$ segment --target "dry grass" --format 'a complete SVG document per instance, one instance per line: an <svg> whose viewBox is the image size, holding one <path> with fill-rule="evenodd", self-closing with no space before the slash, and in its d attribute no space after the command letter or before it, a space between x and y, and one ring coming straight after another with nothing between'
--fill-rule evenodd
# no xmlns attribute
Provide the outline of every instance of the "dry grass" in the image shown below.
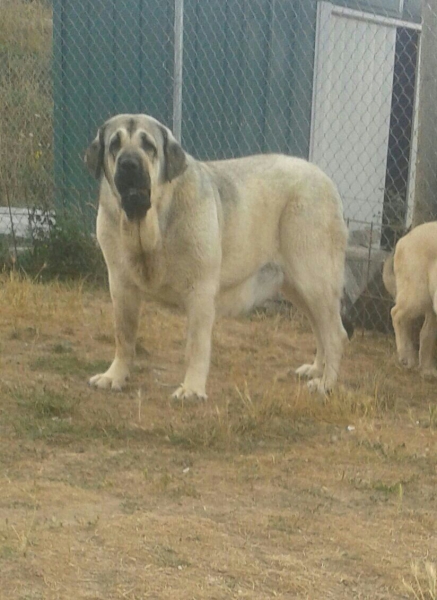
<svg viewBox="0 0 437 600"><path fill-rule="evenodd" d="M412 581L404 581L405 586L411 596L417 600L437 600L437 582L436 565L426 560L423 567L416 562L413 563L411 567L412 577L411 576Z"/></svg>
<svg viewBox="0 0 437 600"><path fill-rule="evenodd" d="M109 294L74 284L42 284L11 275L0 280L1 329L0 436L0 545L1 597L23 599L193 599L272 598L353 599L435 599L436 513L436 384L421 381L416 373L405 373L396 366L391 338L358 332L346 352L339 389L328 399L317 398L285 371L310 358L314 343L305 321L298 316L257 314L245 319L220 321L215 328L213 359L206 403L173 404L168 396L183 374L184 319L150 303L144 306L136 369L128 390L119 395L88 389L86 379L109 364L113 354Z"/></svg>
<svg viewBox="0 0 437 600"><path fill-rule="evenodd" d="M51 9L48 2L41 0L31 2L20 0L2 0L0 4L2 19L2 26L0 30L0 45L3 47L8 47L19 52L37 53L42 55L46 55L50 53L50 45L47 45L47 39L50 39L52 26L51 19Z"/></svg>

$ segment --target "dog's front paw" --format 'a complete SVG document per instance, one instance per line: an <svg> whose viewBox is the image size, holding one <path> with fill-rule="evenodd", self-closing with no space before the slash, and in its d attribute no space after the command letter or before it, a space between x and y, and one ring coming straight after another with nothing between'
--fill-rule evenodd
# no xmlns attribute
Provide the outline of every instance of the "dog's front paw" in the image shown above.
<svg viewBox="0 0 437 600"><path fill-rule="evenodd" d="M295 370L295 374L299 377L302 378L311 379L322 376L322 372L313 364L305 364Z"/></svg>
<svg viewBox="0 0 437 600"><path fill-rule="evenodd" d="M119 364L113 364L105 373L96 375L90 378L89 385L101 389L111 389L118 392L122 390L125 386L129 377L129 369L126 367Z"/></svg>
<svg viewBox="0 0 437 600"><path fill-rule="evenodd" d="M190 388L184 386L182 383L172 395L172 400L195 400L206 401L207 397L206 392L198 390L194 390Z"/></svg>
<svg viewBox="0 0 437 600"><path fill-rule="evenodd" d="M399 355L399 362L403 368L404 368L408 370L415 368L417 365L417 357L413 355L409 354L405 354L407 355Z"/></svg>
<svg viewBox="0 0 437 600"><path fill-rule="evenodd" d="M317 377L308 381L307 386L308 390L312 393L316 392L322 395L326 395L330 393L332 386L328 385L326 381L322 378Z"/></svg>

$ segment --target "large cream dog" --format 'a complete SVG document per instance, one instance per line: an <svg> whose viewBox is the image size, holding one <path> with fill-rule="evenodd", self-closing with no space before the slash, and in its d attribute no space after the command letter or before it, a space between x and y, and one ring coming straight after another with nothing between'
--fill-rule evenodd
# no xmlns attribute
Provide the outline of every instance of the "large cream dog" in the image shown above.
<svg viewBox="0 0 437 600"><path fill-rule="evenodd" d="M316 337L317 351L314 363L301 366L296 373L310 379L309 387L325 393L337 380L345 334L340 314L347 232L343 218L340 198L331 180L315 166L303 160L280 155L263 155L213 162L199 162L184 151L168 129L148 115L117 115L103 125L86 153L85 161L91 173L100 180L100 198L97 222L97 236L106 261L115 316L116 357L107 372L95 376L89 381L94 386L119 390L125 385L133 362L141 298L145 295L184 308L188 318L186 355L187 367L184 381L174 393L175 398L206 397L205 388L209 368L212 328L216 313L236 314L264 301L279 290L308 315Z"/></svg>
<svg viewBox="0 0 437 600"><path fill-rule="evenodd" d="M405 368L412 368L416 366L418 357L421 372L424 377L437 377L437 371L434 365L434 350L437 332L437 222L431 222L417 226L398 241L394 252L385 262L383 270L383 280L387 290L395 300L395 305L392 309L391 314L396 340L396 344L399 361ZM420 332L419 354L417 352L413 332L417 317L426 317Z"/></svg>

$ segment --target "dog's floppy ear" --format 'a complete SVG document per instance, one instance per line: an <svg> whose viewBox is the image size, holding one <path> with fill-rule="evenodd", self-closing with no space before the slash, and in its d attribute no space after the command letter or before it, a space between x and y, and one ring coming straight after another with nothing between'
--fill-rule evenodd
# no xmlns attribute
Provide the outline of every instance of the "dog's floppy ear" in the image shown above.
<svg viewBox="0 0 437 600"><path fill-rule="evenodd" d="M186 157L185 153L170 131L165 128L162 129L163 137L163 143L164 163L163 174L165 182L170 182L184 172L187 167Z"/></svg>
<svg viewBox="0 0 437 600"><path fill-rule="evenodd" d="M87 167L90 172L96 179L100 179L102 169L103 165L104 155L104 141L103 128L100 128L95 139L90 145L86 151L84 158L84 161Z"/></svg>

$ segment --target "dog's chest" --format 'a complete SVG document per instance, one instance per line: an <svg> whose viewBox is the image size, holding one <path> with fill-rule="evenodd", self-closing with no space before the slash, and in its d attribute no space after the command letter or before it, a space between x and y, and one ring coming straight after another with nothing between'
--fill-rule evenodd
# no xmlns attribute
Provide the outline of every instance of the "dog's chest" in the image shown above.
<svg viewBox="0 0 437 600"><path fill-rule="evenodd" d="M131 247L125 249L125 263L129 273L130 277L142 292L145 297L167 304L174 305L180 305L182 296L180 290L175 289L173 276L166 259L166 252L162 249L158 252L151 252L147 253L138 249L136 251Z"/></svg>
<svg viewBox="0 0 437 600"><path fill-rule="evenodd" d="M160 270L158 266L156 258L150 254L148 255L138 252L136 253L129 250L125 254L126 260L126 264L131 276L135 281L139 287L146 286L151 289L156 288L160 286Z"/></svg>

